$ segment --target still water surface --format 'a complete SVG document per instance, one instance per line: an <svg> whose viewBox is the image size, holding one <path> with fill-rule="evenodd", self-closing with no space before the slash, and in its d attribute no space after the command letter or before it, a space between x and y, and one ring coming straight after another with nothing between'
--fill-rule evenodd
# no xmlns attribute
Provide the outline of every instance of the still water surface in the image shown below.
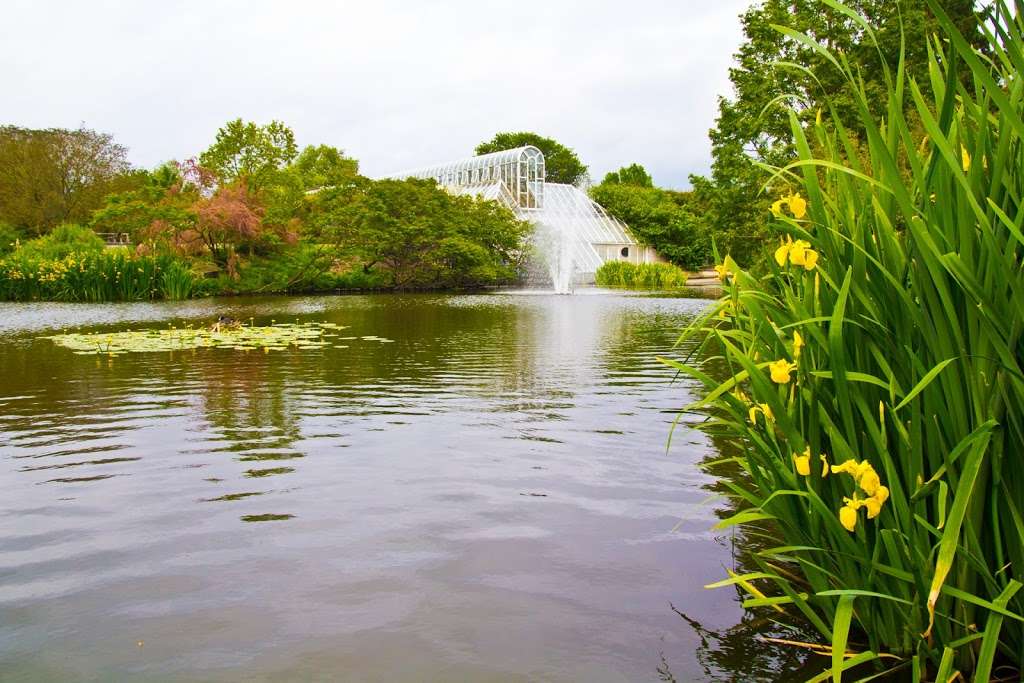
<svg viewBox="0 0 1024 683"><path fill-rule="evenodd" d="M727 628L741 619L734 592L703 590L731 564L728 543L709 531L717 518L699 462L715 454L709 440L683 420L667 450L669 427L696 390L654 359L670 350L680 329L707 302L594 293L569 297L514 294L231 299L173 304L78 305L0 304L0 680L657 681L665 660L677 681L704 680L715 671L700 654L700 636L669 607L670 603L710 628ZM347 326L347 347L262 353L217 349L104 357L75 355L42 337L63 330L96 331L211 323L220 313L259 323L325 320Z"/></svg>

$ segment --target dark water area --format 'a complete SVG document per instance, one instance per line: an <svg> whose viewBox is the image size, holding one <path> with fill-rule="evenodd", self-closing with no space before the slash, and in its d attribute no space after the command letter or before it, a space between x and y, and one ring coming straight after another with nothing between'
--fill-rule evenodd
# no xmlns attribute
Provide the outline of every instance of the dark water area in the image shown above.
<svg viewBox="0 0 1024 683"><path fill-rule="evenodd" d="M572 296L505 294L227 299L183 303L94 305L0 304L0 681L194 681L326 680L511 681L773 680L771 660L748 634L723 648L712 636L743 621L735 591L703 589L732 565L730 540L711 531L719 503L706 501L715 481L697 465L716 454L714 446L685 415L665 448L678 409L694 398L696 387L656 361L706 301L595 293ZM101 331L209 324L222 314L257 323L325 321L345 325L343 348L253 352L223 349L102 356L75 355L44 337L64 330Z"/></svg>

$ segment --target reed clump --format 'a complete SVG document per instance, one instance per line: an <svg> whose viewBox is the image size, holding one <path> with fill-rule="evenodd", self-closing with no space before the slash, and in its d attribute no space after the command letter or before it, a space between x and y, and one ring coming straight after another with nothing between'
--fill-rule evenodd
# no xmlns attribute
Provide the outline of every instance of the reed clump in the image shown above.
<svg viewBox="0 0 1024 683"><path fill-rule="evenodd" d="M47 257L29 251L16 250L0 261L0 300L19 301L41 300L75 302L132 301L156 299L185 299L192 295L197 280L188 266L171 255L139 256L125 249L117 248L87 252L74 252L58 257Z"/></svg>
<svg viewBox="0 0 1024 683"><path fill-rule="evenodd" d="M595 282L598 286L633 289L679 289L685 287L689 273L674 265L666 263L658 263L636 264L624 261L608 261L599 267L595 273Z"/></svg>
<svg viewBox="0 0 1024 683"><path fill-rule="evenodd" d="M726 295L684 334L698 339L729 372L724 382L684 359L664 361L702 382L708 393L692 407L710 410L709 426L738 445L744 477L727 482L740 510L720 526L740 525L775 542L752 556L756 571L732 575L715 586L734 585L744 593L744 606L810 624L822 636L817 651L830 654L832 681L853 670L865 678L887 669L908 680L1016 680L1024 666L1024 466L1024 213L1024 4L994 4L986 55L970 47L935 0L929 1L944 30L929 46L929 83L906 78L902 63L889 66L886 113L878 117L853 65L802 34L790 36L813 47L848 76L860 121L854 134L830 106L811 124L790 112L797 160L774 173L773 186L791 184L772 208L780 239L767 275L755 276L726 256L719 267Z"/></svg>

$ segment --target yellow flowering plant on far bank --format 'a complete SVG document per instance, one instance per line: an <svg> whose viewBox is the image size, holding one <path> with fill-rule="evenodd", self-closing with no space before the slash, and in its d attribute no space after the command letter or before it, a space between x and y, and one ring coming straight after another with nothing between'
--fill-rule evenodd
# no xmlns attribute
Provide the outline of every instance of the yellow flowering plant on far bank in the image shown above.
<svg viewBox="0 0 1024 683"><path fill-rule="evenodd" d="M795 110L790 114L796 159L776 171L771 186L789 185L765 218L780 235L766 274L756 276L725 254L718 258L725 295L683 334L698 343L688 358L662 360L699 383L705 394L689 408L708 412L707 430L739 451L741 474L727 479L733 513L719 525L777 539L776 545L749 553L750 569L711 586L740 589L745 607L810 627L820 635L810 650L826 654L832 681L861 680L887 672L897 681L1016 680L1024 669L1024 503L1024 306L1024 95L1024 18L1001 1L994 4L989 58L982 58L957 30L936 0L928 1L944 32L930 49L930 84L915 83L893 64L886 113L882 117L845 57L816 48L846 74L859 118L857 131L832 108L811 124Z"/></svg>

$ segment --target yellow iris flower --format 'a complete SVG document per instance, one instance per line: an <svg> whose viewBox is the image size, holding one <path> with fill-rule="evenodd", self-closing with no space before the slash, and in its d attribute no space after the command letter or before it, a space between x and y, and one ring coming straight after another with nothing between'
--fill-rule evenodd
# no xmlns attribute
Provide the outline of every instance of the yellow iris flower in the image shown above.
<svg viewBox="0 0 1024 683"><path fill-rule="evenodd" d="M862 507L866 508L868 519L873 519L879 515L884 504L888 500L890 493L889 489L880 483L880 479L877 473L869 462L865 460L858 463L856 460L850 459L839 465L832 466L832 472L850 474L855 480L857 486L869 496L860 500L855 492L852 498L844 498L846 504L839 511L839 520L847 530L853 532L857 519L857 511Z"/></svg>
<svg viewBox="0 0 1024 683"><path fill-rule="evenodd" d="M798 474L805 476L810 476L811 449L809 444L802 454L793 454L794 461ZM824 454L820 454L819 458L822 463L822 470L821 474L822 478L826 477L829 471L829 467L827 458Z"/></svg>
<svg viewBox="0 0 1024 683"><path fill-rule="evenodd" d="M777 263L780 267L784 267L788 261L794 265L803 267L807 270L813 270L816 266L819 256L817 252L810 248L811 246L809 242L802 240L793 241L789 236L786 241L774 252L774 257Z"/></svg>
<svg viewBox="0 0 1024 683"><path fill-rule="evenodd" d="M784 358L768 364L772 381L779 384L787 384L790 380L790 374L797 368L797 364L788 362Z"/></svg>
<svg viewBox="0 0 1024 683"><path fill-rule="evenodd" d="M771 211L776 217L781 218L785 216L783 209L784 205L791 212L794 218L801 219L805 217L807 212L807 202L798 193L789 196L780 198L772 204Z"/></svg>
<svg viewBox="0 0 1024 683"><path fill-rule="evenodd" d="M714 268L720 281L724 281L733 275L727 264L722 264L720 265L715 265Z"/></svg>

